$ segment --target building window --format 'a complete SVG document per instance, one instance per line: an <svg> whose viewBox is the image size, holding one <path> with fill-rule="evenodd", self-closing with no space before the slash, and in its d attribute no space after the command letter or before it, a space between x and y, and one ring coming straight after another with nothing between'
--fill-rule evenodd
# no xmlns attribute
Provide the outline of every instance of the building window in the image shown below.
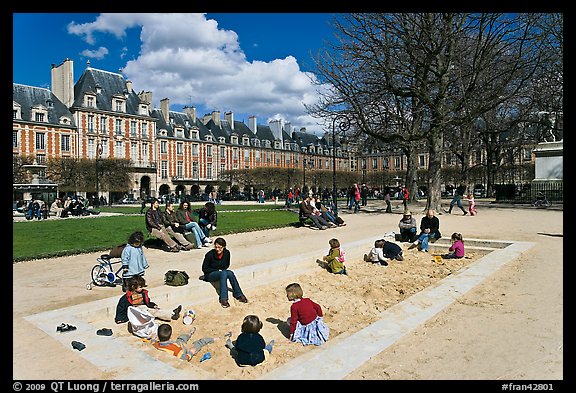
<svg viewBox="0 0 576 393"><path fill-rule="evenodd" d="M167 153L167 141L163 140L164 141L160 141L160 153Z"/></svg>
<svg viewBox="0 0 576 393"><path fill-rule="evenodd" d="M421 167L425 167L425 155L419 155L419 166Z"/></svg>
<svg viewBox="0 0 576 393"><path fill-rule="evenodd" d="M45 137L46 137L45 133L36 133L36 141L35 148L38 150L44 150L45 148Z"/></svg>
<svg viewBox="0 0 576 393"><path fill-rule="evenodd" d="M92 115L88 115L87 118L87 130L90 132L94 132L94 116Z"/></svg>
<svg viewBox="0 0 576 393"><path fill-rule="evenodd" d="M161 164L161 178L163 179L167 179L168 177L168 172L167 168L168 164L167 161L162 161Z"/></svg>
<svg viewBox="0 0 576 393"><path fill-rule="evenodd" d="M120 100L116 100L115 103L115 107L117 112L123 112L123 102Z"/></svg>
<svg viewBox="0 0 576 393"><path fill-rule="evenodd" d="M18 119L19 110L17 109L13 109L13 119Z"/></svg>
<svg viewBox="0 0 576 393"><path fill-rule="evenodd" d="M60 141L60 145L61 151L65 152L69 152L70 150L70 136L68 135L61 135Z"/></svg>
<svg viewBox="0 0 576 393"><path fill-rule="evenodd" d="M143 138L147 138L148 136L148 123L146 122L142 122L142 128L141 137Z"/></svg>
<svg viewBox="0 0 576 393"><path fill-rule="evenodd" d="M120 119L116 119L115 122L115 131L116 135L122 135L122 120Z"/></svg>
<svg viewBox="0 0 576 393"><path fill-rule="evenodd" d="M260 150L256 150L255 153L255 160L256 162L260 162Z"/></svg>
<svg viewBox="0 0 576 393"><path fill-rule="evenodd" d="M193 131L192 132L192 139L199 139L199 132L195 130Z"/></svg>
<svg viewBox="0 0 576 393"><path fill-rule="evenodd" d="M236 160L238 159L238 148L234 147L233 150L233 159Z"/></svg>
<svg viewBox="0 0 576 393"><path fill-rule="evenodd" d="M225 170L225 164L221 163L220 166L220 173L223 173Z"/></svg>
<svg viewBox="0 0 576 393"><path fill-rule="evenodd" d="M37 164L45 164L46 162L46 155L44 154L38 154L35 156ZM40 173L41 176L45 176L45 172L43 169Z"/></svg>
<svg viewBox="0 0 576 393"><path fill-rule="evenodd" d="M182 155L183 153L183 143L181 142L177 142L176 147L176 152L178 155Z"/></svg>
<svg viewBox="0 0 576 393"><path fill-rule="evenodd" d="M207 177L208 179L212 179L212 169L213 171L212 163L208 163L207 166Z"/></svg>
<svg viewBox="0 0 576 393"><path fill-rule="evenodd" d="M137 122L135 121L131 121L130 124L130 136L132 137L136 137L137 135Z"/></svg>
<svg viewBox="0 0 576 393"><path fill-rule="evenodd" d="M131 142L130 147L130 158L133 162L134 161L138 160L138 146L136 142Z"/></svg>
<svg viewBox="0 0 576 393"><path fill-rule="evenodd" d="M401 162L400 157L396 157L394 158L395 162L395 167L396 169L400 169L401 167Z"/></svg>
<svg viewBox="0 0 576 393"><path fill-rule="evenodd" d="M107 131L107 117L103 116L101 116L100 119L100 132L102 133L106 133Z"/></svg>
<svg viewBox="0 0 576 393"><path fill-rule="evenodd" d="M245 150L244 148L244 159L245 161L249 161L250 157L250 150L246 148Z"/></svg>
<svg viewBox="0 0 576 393"><path fill-rule="evenodd" d="M220 158L221 160L226 158L226 153L225 148L226 147L222 146L220 148Z"/></svg>
<svg viewBox="0 0 576 393"><path fill-rule="evenodd" d="M183 162L181 161L179 161L177 162L176 173L177 171L176 176L179 178L183 178Z"/></svg>
<svg viewBox="0 0 576 393"><path fill-rule="evenodd" d="M92 96L88 96L86 97L87 107L92 108L96 107L95 106L95 98Z"/></svg>
<svg viewBox="0 0 576 393"><path fill-rule="evenodd" d="M141 158L143 163L148 163L148 144L146 143L142 143L142 158Z"/></svg>
<svg viewBox="0 0 576 393"><path fill-rule="evenodd" d="M114 152L115 159L116 158L124 158L124 149L123 142L121 141L115 141Z"/></svg>
<svg viewBox="0 0 576 393"><path fill-rule="evenodd" d="M18 131L13 131L13 148L19 147L18 146Z"/></svg>
<svg viewBox="0 0 576 393"><path fill-rule="evenodd" d="M389 167L389 160L388 158L384 158L383 161L383 167L384 169L388 169Z"/></svg>
<svg viewBox="0 0 576 393"><path fill-rule="evenodd" d="M207 145L206 148L206 153L207 157L212 157L212 145Z"/></svg>
<svg viewBox="0 0 576 393"><path fill-rule="evenodd" d="M524 148L523 151L523 159L529 161L533 160L532 159L532 148Z"/></svg>
<svg viewBox="0 0 576 393"><path fill-rule="evenodd" d="M44 113L35 113L35 121L38 122L44 122L45 117Z"/></svg>
<svg viewBox="0 0 576 393"><path fill-rule="evenodd" d="M192 144L192 156L193 156L197 157L199 154L199 145L197 144Z"/></svg>
<svg viewBox="0 0 576 393"><path fill-rule="evenodd" d="M196 161L192 163L192 175L193 179L198 179L199 177L199 168L198 161L197 163Z"/></svg>
<svg viewBox="0 0 576 393"><path fill-rule="evenodd" d="M376 170L378 168L377 163L378 165L378 160L377 158L373 158L372 161L372 169Z"/></svg>

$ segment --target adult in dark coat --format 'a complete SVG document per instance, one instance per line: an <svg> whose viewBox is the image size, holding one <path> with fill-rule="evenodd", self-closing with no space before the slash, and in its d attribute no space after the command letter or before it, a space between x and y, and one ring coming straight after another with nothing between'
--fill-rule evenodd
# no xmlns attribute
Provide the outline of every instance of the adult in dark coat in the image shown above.
<svg viewBox="0 0 576 393"><path fill-rule="evenodd" d="M411 248L417 247L420 243L420 249L424 252L428 252L428 244L431 239L437 239L441 238L441 234L439 230L440 225L439 220L435 215L434 209L429 209L424 217L422 217L420 227L421 232L418 238L410 247Z"/></svg>

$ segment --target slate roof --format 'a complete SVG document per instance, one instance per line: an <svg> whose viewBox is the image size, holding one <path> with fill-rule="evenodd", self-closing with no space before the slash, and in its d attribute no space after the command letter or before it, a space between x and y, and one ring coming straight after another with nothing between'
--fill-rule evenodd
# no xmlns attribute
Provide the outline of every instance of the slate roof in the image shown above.
<svg viewBox="0 0 576 393"><path fill-rule="evenodd" d="M205 140L205 136L212 133L198 118L193 119L186 113L181 112L169 111L169 119L172 119L172 123L166 123L161 109L153 108L150 114L151 117L156 119L157 125L157 131L165 128L168 137L175 137L175 128L180 127L184 128L184 135L187 139L191 137L191 130L196 127L199 131L199 136L200 140Z"/></svg>
<svg viewBox="0 0 576 393"><path fill-rule="evenodd" d="M75 128L75 122L72 114L64 104L48 89L24 85L13 83L13 100L21 106L21 117L23 121L36 121L32 117L32 107L40 105L44 106L47 110L48 118L47 123L55 126L70 127ZM65 125L60 123L60 117L65 116L70 120L70 124Z"/></svg>
<svg viewBox="0 0 576 393"><path fill-rule="evenodd" d="M125 113L129 115L139 115L139 109L140 99L133 89L129 94L126 87L126 82L123 76L119 74L87 67L84 71L74 87L74 100L73 107L84 107L84 93L89 92L96 94L96 108L100 110L114 112L116 108L112 108L113 102L112 96L121 95L125 97L126 101L126 109Z"/></svg>

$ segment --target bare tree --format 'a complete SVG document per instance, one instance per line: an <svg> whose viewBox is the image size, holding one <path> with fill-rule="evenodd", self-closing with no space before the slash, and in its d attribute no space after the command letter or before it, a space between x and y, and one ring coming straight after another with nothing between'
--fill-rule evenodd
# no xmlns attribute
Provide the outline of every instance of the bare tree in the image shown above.
<svg viewBox="0 0 576 393"><path fill-rule="evenodd" d="M536 37L536 18L514 14L478 14L422 13L418 14L351 14L335 21L336 41L316 57L318 84L323 87L322 101L308 109L312 114L329 119L337 113L345 113L354 120L355 129L360 133L402 148L409 157L414 155L414 142L425 140L429 154L427 207L441 211L441 166L444 149L444 137L457 128L468 129L480 115L515 97L526 86L542 63L541 47ZM407 184L411 185L415 168L408 168Z"/></svg>

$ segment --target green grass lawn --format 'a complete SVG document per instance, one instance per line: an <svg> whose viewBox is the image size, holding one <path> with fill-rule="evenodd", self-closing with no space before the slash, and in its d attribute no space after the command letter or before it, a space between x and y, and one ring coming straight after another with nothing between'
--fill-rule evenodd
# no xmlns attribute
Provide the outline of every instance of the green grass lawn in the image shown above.
<svg viewBox="0 0 576 393"><path fill-rule="evenodd" d="M88 218L52 219L41 221L13 222L13 262L98 251L107 251L114 246L126 242L128 237L133 231L140 230L147 236L144 215L137 214L141 208L132 206L124 206L100 209L104 211L125 213L119 216L101 216ZM268 205L251 206L218 206L218 229L209 233L212 238L229 234L290 226L298 224L298 215L284 209L280 206Z"/></svg>

